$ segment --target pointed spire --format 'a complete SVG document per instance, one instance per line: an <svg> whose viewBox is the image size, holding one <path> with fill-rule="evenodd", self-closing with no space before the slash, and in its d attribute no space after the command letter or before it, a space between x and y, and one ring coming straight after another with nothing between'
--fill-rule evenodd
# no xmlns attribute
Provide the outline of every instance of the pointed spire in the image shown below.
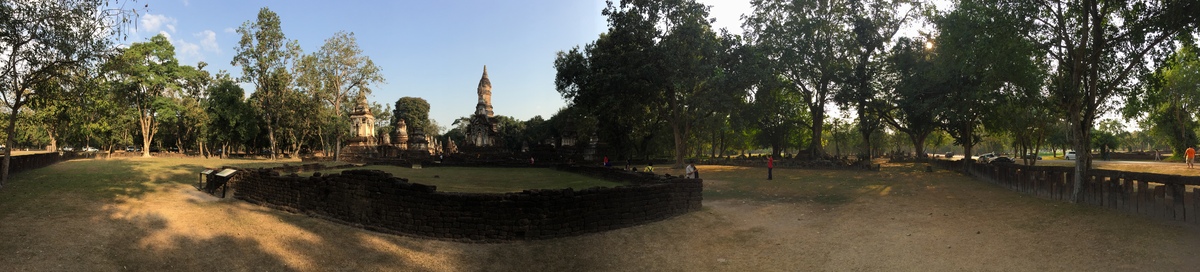
<svg viewBox="0 0 1200 272"><path fill-rule="evenodd" d="M479 83L478 90L480 95L481 103L484 98L483 96L485 91L489 97L489 104L490 102L490 97L491 85L488 76L487 72L486 65L484 65L483 75L482 76Z"/></svg>

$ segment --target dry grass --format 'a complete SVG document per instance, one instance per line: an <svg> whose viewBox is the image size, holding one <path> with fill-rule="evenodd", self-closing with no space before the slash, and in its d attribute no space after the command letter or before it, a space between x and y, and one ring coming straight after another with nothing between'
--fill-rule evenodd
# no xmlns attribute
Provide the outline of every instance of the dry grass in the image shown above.
<svg viewBox="0 0 1200 272"><path fill-rule="evenodd" d="M437 190L451 192L501 193L512 192L518 192L530 189L558 189L573 188L577 190L595 187L615 187L623 184L571 173L564 172L543 168L479 168L457 167L428 167L419 169L382 165L374 165L361 168L385 171L397 177L408 178L410 182L437 186Z"/></svg>
<svg viewBox="0 0 1200 272"><path fill-rule="evenodd" d="M1059 271L1063 270L1152 271L1192 270L1200 266L1200 229L1194 226L1164 222L1097 208L1079 206L1027 197L947 171L924 173L922 165L886 165L882 172L777 170L775 181L765 181L765 168L699 166L706 185L705 209L664 221L602 233L560 239L493 244L467 244L381 234L199 193L189 186L200 168L223 165L262 166L278 164L260 161L164 159L76 160L16 175L0 196L0 257L4 271L204 271L211 270L258 271L811 271L815 270L934 271L954 270Z"/></svg>

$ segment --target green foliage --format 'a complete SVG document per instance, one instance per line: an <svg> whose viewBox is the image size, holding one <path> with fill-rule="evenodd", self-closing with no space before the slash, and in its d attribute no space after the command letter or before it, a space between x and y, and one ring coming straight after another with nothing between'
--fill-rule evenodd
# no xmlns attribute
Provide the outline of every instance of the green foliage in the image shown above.
<svg viewBox="0 0 1200 272"><path fill-rule="evenodd" d="M936 59L942 83L937 94L945 104L941 106L938 118L942 125L955 139L957 143L965 146L965 155L971 155L971 147L980 140L980 126L990 121L1016 119L997 112L1010 97L1021 96L1026 93L1038 90L1040 78L1034 44L1020 35L1029 29L1019 17L1007 12L1003 6L974 1L961 1L955 10L937 17L934 21L940 31L935 39Z"/></svg>
<svg viewBox="0 0 1200 272"><path fill-rule="evenodd" d="M211 116L209 125L207 127L211 130L208 141L217 146L222 146L225 155L230 152L229 147L235 147L252 139L259 133L258 118L254 117L252 107L245 101L244 90L229 78L218 78L216 83L207 90L208 98L203 105L207 114Z"/></svg>
<svg viewBox="0 0 1200 272"><path fill-rule="evenodd" d="M265 6L259 12L255 21L248 21L236 30L241 36L235 50L236 54L230 64L242 68L241 81L252 83L256 87L250 104L254 107L266 128L272 159L278 154L275 131L279 128L283 113L278 111L287 109L285 101L292 83L292 78L287 69L300 53L298 42L288 40L283 33L279 16Z"/></svg>
<svg viewBox="0 0 1200 272"><path fill-rule="evenodd" d="M426 133L431 133L437 131L429 131L428 127L430 120L428 116L430 108L429 104L425 99L417 97L402 97L396 101L392 113L393 118L392 123L395 124L401 119L405 121L407 129L407 133L412 134L417 128L421 128Z"/></svg>
<svg viewBox="0 0 1200 272"><path fill-rule="evenodd" d="M925 153L926 138L938 128L937 113L945 103L939 103L938 94L938 82L940 76L935 63L936 54L931 45L931 41L921 38L911 38L905 37L898 40L887 57L887 67L886 72L894 76L891 90L882 90L882 101L890 101L891 107L878 111L883 120L896 129L907 134L914 147L914 152L923 157ZM938 143L933 146L942 145Z"/></svg>
<svg viewBox="0 0 1200 272"><path fill-rule="evenodd" d="M727 80L727 52L734 38L730 36L719 36L712 29L708 18L708 7L690 0L657 2L635 1L609 2L603 13L608 19L610 29L596 40L582 49L576 47L567 52L559 52L555 61L557 89L563 97L569 100L572 107L578 107L588 116L594 116L598 122L598 136L621 155L649 155L657 136L668 133L673 136L675 161L679 165L688 149L687 140L691 138L692 130L702 119L714 116L723 109L723 101L730 101L739 97L735 89L719 87ZM664 126L671 129L667 132L661 131Z"/></svg>
<svg viewBox="0 0 1200 272"><path fill-rule="evenodd" d="M850 55L854 37L846 22L850 12L850 1L824 1L755 0L751 2L755 10L746 16L744 26L747 30L748 43L758 46L766 57L776 63L768 66L770 73L778 74L794 85L789 89L797 91L801 100L809 111L812 122L809 128L813 137L809 147L810 156L817 157L824 155L821 136L825 120L825 105L832 101L841 75L850 65L847 60Z"/></svg>
<svg viewBox="0 0 1200 272"><path fill-rule="evenodd" d="M178 87L181 69L175 57L174 47L164 35L160 34L153 37L147 42L135 43L105 64L106 70L111 71L114 75L121 100L136 110L142 139L143 157L149 157L151 143L158 132L162 116L158 115L160 108L169 112L176 112L173 108L174 104L163 100L170 90Z"/></svg>
<svg viewBox="0 0 1200 272"><path fill-rule="evenodd" d="M1197 144L1196 130L1200 127L1196 117L1200 113L1196 109L1200 104L1200 89L1195 87L1200 85L1200 57L1196 55L1197 47L1193 44L1185 44L1167 58L1155 72L1147 75L1142 79L1148 82L1133 95L1128 96L1123 113L1126 117L1137 116L1148 112L1147 119L1151 133L1166 140L1173 151L1177 153Z"/></svg>

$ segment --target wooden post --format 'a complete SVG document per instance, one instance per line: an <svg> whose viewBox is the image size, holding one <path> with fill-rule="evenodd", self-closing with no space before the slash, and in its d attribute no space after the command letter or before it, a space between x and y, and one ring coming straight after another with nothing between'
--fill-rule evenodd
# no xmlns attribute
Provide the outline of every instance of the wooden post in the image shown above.
<svg viewBox="0 0 1200 272"><path fill-rule="evenodd" d="M1187 218L1185 213L1184 192L1185 189L1183 184L1179 183L1172 183L1169 188L1171 192L1172 201L1171 203L1173 214L1174 220L1182 221L1186 222Z"/></svg>
<svg viewBox="0 0 1200 272"><path fill-rule="evenodd" d="M1192 193L1193 215L1193 222L1200 224L1200 186L1195 186L1197 187L1193 187Z"/></svg>
<svg viewBox="0 0 1200 272"><path fill-rule="evenodd" d="M1165 184L1157 186L1153 189L1154 206L1155 210L1150 214L1160 218L1171 218L1167 216L1166 201L1166 185Z"/></svg>
<svg viewBox="0 0 1200 272"><path fill-rule="evenodd" d="M1148 183L1143 179L1139 179L1137 182L1137 190L1136 195L1137 203L1137 214L1148 214L1152 205L1152 198L1149 193Z"/></svg>

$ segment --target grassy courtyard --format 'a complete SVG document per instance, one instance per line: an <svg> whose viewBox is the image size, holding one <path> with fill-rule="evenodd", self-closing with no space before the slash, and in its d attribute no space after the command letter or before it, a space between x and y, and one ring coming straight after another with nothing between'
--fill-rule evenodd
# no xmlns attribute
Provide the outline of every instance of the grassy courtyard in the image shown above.
<svg viewBox="0 0 1200 272"><path fill-rule="evenodd" d="M871 270L930 271L961 270L1052 271L1075 270L1189 270L1200 266L1200 228L1091 207L1073 205L1025 196L948 171L924 172L921 164L888 164L878 172L776 169L774 181L765 180L766 168L699 166L705 181L704 210L658 222L606 232L558 239L491 244L469 244L383 234L198 192L190 186L201 168L222 166L269 167L285 163L252 160L138 159L76 160L17 174L0 193L0 254L3 270L24 271L480 271L819 271ZM538 173L529 169L381 168L420 183L469 179L490 183L525 179L548 184L570 179L570 175ZM455 185L437 185L443 191ZM675 175L679 169L662 169Z"/></svg>
<svg viewBox="0 0 1200 272"><path fill-rule="evenodd" d="M544 168L482 168L460 167L427 167L420 169L381 165L373 165L360 168L365 169L380 170L391 174L396 177L408 178L410 182L437 186L438 191L458 192L493 193L518 192L529 189L555 189L572 188L579 190L594 187L615 187L621 184L591 177Z"/></svg>

